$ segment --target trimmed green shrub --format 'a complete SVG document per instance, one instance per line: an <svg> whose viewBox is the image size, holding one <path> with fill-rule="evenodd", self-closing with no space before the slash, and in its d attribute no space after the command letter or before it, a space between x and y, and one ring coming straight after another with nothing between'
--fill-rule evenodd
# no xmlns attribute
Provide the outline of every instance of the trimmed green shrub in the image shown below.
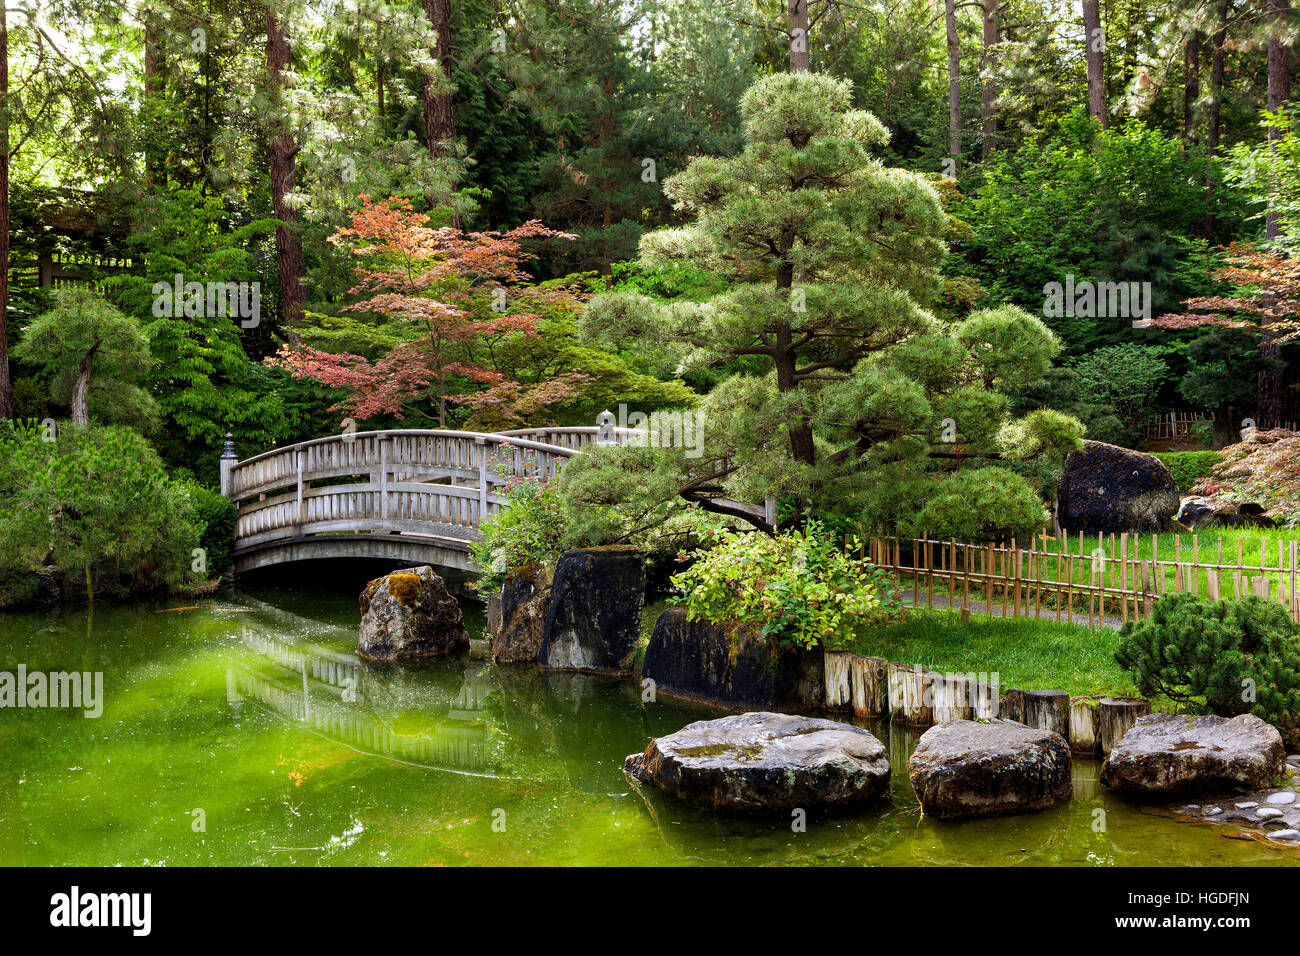
<svg viewBox="0 0 1300 956"><path fill-rule="evenodd" d="M927 535L934 540L987 541L1031 537L1045 526L1048 516L1038 493L1023 476L1000 466L959 471L944 477L928 495L918 513L910 518L903 516L900 520L900 530L911 538Z"/></svg>
<svg viewBox="0 0 1300 956"><path fill-rule="evenodd" d="M22 599L27 591L22 582L37 572L61 571L64 596L82 592L91 602L98 595L126 598L143 592L175 589L186 583L200 535L193 504L183 485L167 477L158 454L137 432L117 427L66 427L55 436L32 423L6 423L0 430L0 540L7 544L0 552L0 589Z"/></svg>
<svg viewBox="0 0 1300 956"><path fill-rule="evenodd" d="M231 566L237 508L233 502L216 491L195 481L184 483L200 532L200 547L205 550L208 575L214 577L222 574Z"/></svg>
<svg viewBox="0 0 1300 956"><path fill-rule="evenodd" d="M1125 623L1114 659L1132 675L1141 694L1163 695L1195 712L1229 717L1250 712L1278 727L1291 751L1300 746L1300 630L1282 605L1253 596L1210 602L1188 594L1166 595L1155 604L1151 619Z"/></svg>
<svg viewBox="0 0 1300 956"><path fill-rule="evenodd" d="M1214 466L1222 460L1218 452L1210 450L1156 453L1155 457L1162 461L1170 471L1181 491L1190 491L1198 480L1212 476Z"/></svg>

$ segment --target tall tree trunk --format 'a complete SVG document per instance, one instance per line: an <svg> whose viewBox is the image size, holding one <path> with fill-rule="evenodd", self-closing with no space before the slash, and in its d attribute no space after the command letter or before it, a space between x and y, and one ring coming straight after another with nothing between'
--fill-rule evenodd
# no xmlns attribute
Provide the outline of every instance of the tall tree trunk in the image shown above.
<svg viewBox="0 0 1300 956"><path fill-rule="evenodd" d="M791 73L810 72L808 0L789 0L789 34L790 40L789 69Z"/></svg>
<svg viewBox="0 0 1300 956"><path fill-rule="evenodd" d="M1227 36L1226 26L1229 13L1229 0L1221 0L1217 7L1217 29L1213 36L1213 42L1211 73L1211 98L1209 112L1207 136L1207 146L1211 155L1220 155L1222 99L1225 76L1224 47Z"/></svg>
<svg viewBox="0 0 1300 956"><path fill-rule="evenodd" d="M1217 5L1217 19L1216 32L1212 35L1211 90L1207 128L1207 148L1210 156L1219 156L1221 151L1222 98L1225 77L1224 46L1227 37L1226 28L1229 11L1229 0L1221 0ZM1207 199L1207 209L1203 229L1205 237L1212 242L1217 229L1217 221L1214 212L1214 201L1215 185L1212 178L1208 178L1206 183Z"/></svg>
<svg viewBox="0 0 1300 956"><path fill-rule="evenodd" d="M147 117L151 120L155 114L156 101L161 91L161 84L163 61L162 48L162 32L157 12L151 6L144 11L144 105ZM156 133L151 124L145 130L150 139L145 151L145 184L155 184L160 168L164 165L153 137Z"/></svg>
<svg viewBox="0 0 1300 956"><path fill-rule="evenodd" d="M1183 138L1185 144L1189 146L1196 142L1196 102L1200 94L1200 81L1199 66L1201 39L1199 30L1193 30L1187 38L1185 46L1184 120Z"/></svg>
<svg viewBox="0 0 1300 956"><path fill-rule="evenodd" d="M1090 116L1099 122L1102 129L1107 128L1107 115L1104 70L1104 54L1105 42L1101 27L1099 0L1082 0L1083 22L1085 30L1085 54L1088 94L1088 111Z"/></svg>
<svg viewBox="0 0 1300 956"><path fill-rule="evenodd" d="M1289 9L1289 0L1265 0L1269 23L1267 107L1270 111L1280 110L1289 98L1289 63L1288 48L1284 45ZM1266 238L1275 240L1281 232L1276 213L1270 209L1266 216ZM1281 131L1270 125L1267 135L1270 142L1280 139Z"/></svg>
<svg viewBox="0 0 1300 956"><path fill-rule="evenodd" d="M100 343L96 342L81 359L76 377L73 384L71 399L71 417L74 425L84 427L89 424L88 407L88 392L92 375L94 362Z"/></svg>
<svg viewBox="0 0 1300 956"><path fill-rule="evenodd" d="M993 152L996 130L996 120L994 110L996 91L992 74L994 63L993 49L998 39L998 0L983 0L982 44L983 54L981 65L982 78L981 89L981 157L986 158Z"/></svg>
<svg viewBox="0 0 1300 956"><path fill-rule="evenodd" d="M272 106L275 115L268 131L268 148L274 217L279 221L275 232L277 261L285 323L290 327L302 317L305 294L302 280L305 274L305 263L301 240L295 228L299 220L297 211L286 203L286 197L295 187L297 145L282 113L280 92L284 83L283 72L290 64L290 49L287 36L280 25L272 8L267 6L267 60Z"/></svg>
<svg viewBox="0 0 1300 956"><path fill-rule="evenodd" d="M1288 50L1283 43L1289 14L1289 0L1265 0L1269 24L1267 106L1271 112L1282 108L1289 97L1289 63ZM1260 428L1280 426L1285 408L1285 383L1283 374L1266 366L1259 376L1259 403L1257 411L1257 422ZM1279 319L1267 298L1265 302L1270 311L1264 316L1260 348L1262 357L1267 360L1281 361L1280 333L1273 327ZM1271 208L1266 216L1265 234L1268 239L1278 238L1280 226L1275 212ZM1271 144L1281 138L1281 130L1270 126L1267 135Z"/></svg>
<svg viewBox="0 0 1300 956"><path fill-rule="evenodd" d="M422 6L436 33L436 45L430 52L437 59L445 80L445 84L439 84L435 78L426 76L423 81L423 102L426 143L430 157L438 157L451 151L451 142L456 136L451 85L450 49L451 45L451 9L450 0L422 0ZM446 87L444 91L439 91L440 86Z"/></svg>
<svg viewBox="0 0 1300 956"><path fill-rule="evenodd" d="M13 418L12 391L9 367L7 338L9 287L10 229L9 179L10 151L8 112L9 78L7 21L3 0L0 0L0 421Z"/></svg>
<svg viewBox="0 0 1300 956"><path fill-rule="evenodd" d="M955 159L960 155L961 147L960 68L960 47L957 30L955 0L946 0L944 5L948 62L949 104L949 153Z"/></svg>

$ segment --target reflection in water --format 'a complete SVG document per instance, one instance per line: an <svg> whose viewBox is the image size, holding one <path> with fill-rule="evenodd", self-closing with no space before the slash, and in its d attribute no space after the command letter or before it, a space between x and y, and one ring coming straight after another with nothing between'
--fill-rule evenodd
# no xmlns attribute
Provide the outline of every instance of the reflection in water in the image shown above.
<svg viewBox="0 0 1300 956"><path fill-rule="evenodd" d="M317 733L357 750L431 768L498 777L489 745L490 732L483 718L485 703L492 688L481 667L468 669L458 687L444 697L429 693L430 683L420 679L418 668L409 671L365 663L358 658L304 640L288 641L253 624L240 629L240 642L252 653L227 669L227 701L237 713L245 698L251 698L289 719L307 724ZM293 632L300 635L335 630L298 617ZM445 680L433 683L433 689L447 689ZM275 615L278 625L284 625L284 611Z"/></svg>

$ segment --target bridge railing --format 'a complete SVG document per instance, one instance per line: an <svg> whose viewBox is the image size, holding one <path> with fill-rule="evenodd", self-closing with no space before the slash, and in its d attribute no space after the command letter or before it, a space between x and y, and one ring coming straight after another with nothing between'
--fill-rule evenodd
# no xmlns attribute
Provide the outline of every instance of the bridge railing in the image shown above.
<svg viewBox="0 0 1300 956"><path fill-rule="evenodd" d="M497 489L512 477L552 478L578 449L541 442L518 435L426 430L391 430L337 435L272 450L241 462L234 459L232 446L222 458L221 488L239 509L235 532L237 551L304 535L337 532L385 532L470 542L483 519L500 510L504 502Z"/></svg>

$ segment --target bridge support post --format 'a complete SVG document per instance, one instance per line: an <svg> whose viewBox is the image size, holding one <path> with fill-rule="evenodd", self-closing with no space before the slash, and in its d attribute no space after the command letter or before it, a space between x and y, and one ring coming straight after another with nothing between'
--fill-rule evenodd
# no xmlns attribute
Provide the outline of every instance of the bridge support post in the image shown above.
<svg viewBox="0 0 1300 956"><path fill-rule="evenodd" d="M488 490L487 447L485 438L479 437L475 439L475 446L478 450L479 466L479 508L478 523L482 523L488 516Z"/></svg>
<svg viewBox="0 0 1300 956"><path fill-rule="evenodd" d="M238 461L234 448L233 435L228 432L225 437L223 452L219 460L219 483L220 493L226 497L232 497L233 492L232 483L233 470Z"/></svg>

